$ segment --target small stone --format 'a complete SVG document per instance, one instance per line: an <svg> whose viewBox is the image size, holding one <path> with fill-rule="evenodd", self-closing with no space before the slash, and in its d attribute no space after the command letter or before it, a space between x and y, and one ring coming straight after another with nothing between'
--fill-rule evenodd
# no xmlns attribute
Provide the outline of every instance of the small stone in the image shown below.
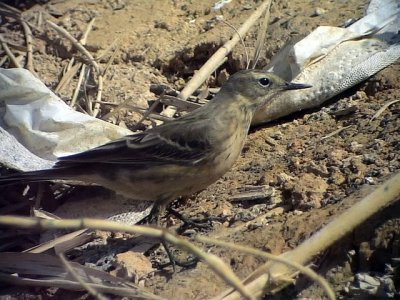
<svg viewBox="0 0 400 300"><path fill-rule="evenodd" d="M326 13L326 10L322 8L318 7L317 6L314 10L314 11L311 15L311 17L315 17L320 16Z"/></svg>
<svg viewBox="0 0 400 300"><path fill-rule="evenodd" d="M216 25L217 24L223 20L225 20L224 19L223 15L218 15L214 17L206 22L203 27L204 30L207 31L215 27Z"/></svg>
<svg viewBox="0 0 400 300"><path fill-rule="evenodd" d="M146 256L141 253L130 251L125 252L117 254L116 259L115 265L116 269L111 272L115 275L119 277L131 279L136 282L137 282L141 279L148 274L153 271L152 265L150 261Z"/></svg>
<svg viewBox="0 0 400 300"><path fill-rule="evenodd" d="M172 26L165 22L166 21L161 21L157 20L156 22L155 20L155 24L154 27L157 28L163 29L168 31L172 31L173 30Z"/></svg>
<svg viewBox="0 0 400 300"><path fill-rule="evenodd" d="M367 154L363 154L363 163L368 164L374 164L376 161L376 156L374 154L370 154L366 153Z"/></svg>
<svg viewBox="0 0 400 300"><path fill-rule="evenodd" d="M280 140L284 137L283 136L282 132L278 131L275 132L271 134L270 133L270 137L276 140Z"/></svg>

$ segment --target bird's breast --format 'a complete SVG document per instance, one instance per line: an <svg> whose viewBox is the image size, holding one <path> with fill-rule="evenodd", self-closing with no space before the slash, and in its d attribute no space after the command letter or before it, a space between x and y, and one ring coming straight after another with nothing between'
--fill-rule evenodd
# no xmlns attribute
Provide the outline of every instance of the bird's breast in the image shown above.
<svg viewBox="0 0 400 300"><path fill-rule="evenodd" d="M221 176L231 168L234 164L240 155L243 148L248 131L249 125L251 120L251 116L244 116L244 118L240 120L237 120L236 124L232 126L233 129L225 139L224 141L221 141L221 146L216 152L213 162L216 173L221 174L218 176Z"/></svg>

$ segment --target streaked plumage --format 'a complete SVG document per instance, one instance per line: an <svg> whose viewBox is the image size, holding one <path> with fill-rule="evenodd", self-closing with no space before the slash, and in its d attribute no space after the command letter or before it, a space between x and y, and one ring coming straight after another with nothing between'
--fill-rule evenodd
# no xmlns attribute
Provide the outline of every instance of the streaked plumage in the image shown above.
<svg viewBox="0 0 400 300"><path fill-rule="evenodd" d="M214 182L230 169L240 154L253 116L257 108L264 104L277 94L289 89L297 89L309 87L305 85L287 83L275 75L256 70L239 71L229 79L210 103L178 119L138 134L134 134L81 153L65 157L61 157L53 169L43 170L0 177L0 184L12 184L31 181L60 180L74 180L101 185L133 199L155 201L163 206L179 196L191 194L204 188Z"/></svg>

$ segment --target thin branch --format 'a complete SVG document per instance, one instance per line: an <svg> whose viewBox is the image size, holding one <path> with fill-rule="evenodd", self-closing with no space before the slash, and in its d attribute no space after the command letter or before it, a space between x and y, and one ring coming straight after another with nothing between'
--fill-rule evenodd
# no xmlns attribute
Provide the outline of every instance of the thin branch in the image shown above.
<svg viewBox="0 0 400 300"><path fill-rule="evenodd" d="M133 129L133 131L136 131L140 124L150 115L160 102L160 98L158 98L146 111L143 115L141 119L135 125Z"/></svg>
<svg viewBox="0 0 400 300"><path fill-rule="evenodd" d="M82 45L85 45L87 41L88 36L91 31L92 30L95 19L94 17L93 19L91 19L87 26L87 27L84 33L79 41Z"/></svg>
<svg viewBox="0 0 400 300"><path fill-rule="evenodd" d="M99 101L101 101L102 94L103 88L103 75L99 75L98 78L98 85L96 99L97 102L95 103L92 111L92 116L95 117L97 116L100 110L100 105Z"/></svg>
<svg viewBox="0 0 400 300"><path fill-rule="evenodd" d="M240 39L241 43L243 46L245 52L246 60L246 69L248 69L250 64L249 54L248 53L247 48L244 41L242 37L236 28L228 22L223 20L221 20L222 22L231 28L236 32Z"/></svg>
<svg viewBox="0 0 400 300"><path fill-rule="evenodd" d="M383 208L393 203L400 198L400 173L398 173L375 189L374 191L333 220L320 230L293 250L285 253L280 256L303 265L308 263L317 255L329 247L352 231L363 222ZM246 280L246 286L254 296L259 297L264 293L265 286L269 282L271 278L270 274L285 274L290 271L287 267L279 263L268 263L268 262L250 274ZM222 293L219 298L227 300L240 299L240 295L229 290Z"/></svg>
<svg viewBox="0 0 400 300"><path fill-rule="evenodd" d="M26 65L28 70L33 74L37 74L36 73L34 69L33 58L33 43L32 32L28 24L24 20L20 19L19 21L23 28L25 35L27 50L27 61Z"/></svg>
<svg viewBox="0 0 400 300"><path fill-rule="evenodd" d="M387 102L387 103L383 105L383 107L378 110L373 116L370 120L369 122L371 122L378 117L391 105L395 103L400 102L400 100L392 100L394 101Z"/></svg>
<svg viewBox="0 0 400 300"><path fill-rule="evenodd" d="M58 256L60 259L66 270L76 281L80 283L83 288L91 295L96 298L102 300L109 300L99 292L96 289L85 282L83 280L76 272L72 266L70 264L62 253L59 253Z"/></svg>
<svg viewBox="0 0 400 300"><path fill-rule="evenodd" d="M68 39L89 61L96 71L97 72L99 72L99 67L97 63L94 59L93 57L83 45L77 40L67 31L63 28L48 20L46 20L46 23L61 35Z"/></svg>
<svg viewBox="0 0 400 300"><path fill-rule="evenodd" d="M4 55L0 60L0 67L10 58L6 55Z"/></svg>
<svg viewBox="0 0 400 300"><path fill-rule="evenodd" d="M19 63L15 56L14 55L9 48L7 44L4 40L2 36L0 34L0 44L5 52L9 58L11 62L15 67L20 68L22 67Z"/></svg>
<svg viewBox="0 0 400 300"><path fill-rule="evenodd" d="M327 135L322 137L321 140L324 140L329 138L341 132L342 131L347 129L351 127L352 126L354 125L347 125L349 126L342 127L332 132Z"/></svg>
<svg viewBox="0 0 400 300"><path fill-rule="evenodd" d="M54 93L60 93L63 89L77 73L81 67L83 65L80 62L75 65L74 65L64 74L54 91L56 92Z"/></svg>
<svg viewBox="0 0 400 300"><path fill-rule="evenodd" d="M252 69L254 69L256 66L259 60L261 52L261 48L262 49L264 44L269 22L270 16L270 9L272 0L269 0L268 6L266 10L265 9L265 14L262 25L260 26L255 46L255 51L253 59Z"/></svg>
<svg viewBox="0 0 400 300"><path fill-rule="evenodd" d="M73 96L70 103L70 106L73 107L75 106L80 90L83 80L85 74L86 66L85 64L82 64L81 69L78 80L76 88L75 88Z"/></svg>
<svg viewBox="0 0 400 300"><path fill-rule="evenodd" d="M247 291L241 281L233 272L230 267L223 262L223 260L212 254L207 253L188 241L173 234L164 229L140 225L127 225L111 221L85 218L81 219L74 219L52 220L26 217L10 216L0 216L0 224L20 228L53 229L72 229L76 230L85 228L119 232L133 233L158 238L174 245L183 250L193 254L202 260L222 279L228 284L238 291L240 295L246 299L255 299L253 295Z"/></svg>
<svg viewBox="0 0 400 300"><path fill-rule="evenodd" d="M207 62L198 70L179 95L179 98L186 100L196 89L200 87L203 83L212 73L220 63L232 50L235 45L240 41L240 37L245 36L249 30L262 15L267 8L269 4L270 0L267 0L260 5L255 12L254 11L239 29L238 28L237 34L234 34L231 39L227 42L213 54Z"/></svg>
<svg viewBox="0 0 400 300"><path fill-rule="evenodd" d="M310 268L289 260L285 258L281 257L253 248L237 244L227 242L202 236L197 236L196 239L197 240L204 243L208 243L216 245L223 247L232 249L254 255L263 257L269 260L275 261L296 269L310 278L320 284L327 294L329 299L333 300L336 299L335 295L332 289L329 284L325 279Z"/></svg>

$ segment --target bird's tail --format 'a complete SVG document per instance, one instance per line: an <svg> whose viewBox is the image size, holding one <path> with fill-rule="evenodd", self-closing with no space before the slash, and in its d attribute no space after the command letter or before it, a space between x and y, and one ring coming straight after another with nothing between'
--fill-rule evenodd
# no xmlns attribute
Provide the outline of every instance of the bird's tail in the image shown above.
<svg viewBox="0 0 400 300"><path fill-rule="evenodd" d="M46 169L44 170L32 171L12 174L3 176L0 176L0 186L7 185L23 184L30 182L39 182L55 180L72 179L68 175L68 169Z"/></svg>

